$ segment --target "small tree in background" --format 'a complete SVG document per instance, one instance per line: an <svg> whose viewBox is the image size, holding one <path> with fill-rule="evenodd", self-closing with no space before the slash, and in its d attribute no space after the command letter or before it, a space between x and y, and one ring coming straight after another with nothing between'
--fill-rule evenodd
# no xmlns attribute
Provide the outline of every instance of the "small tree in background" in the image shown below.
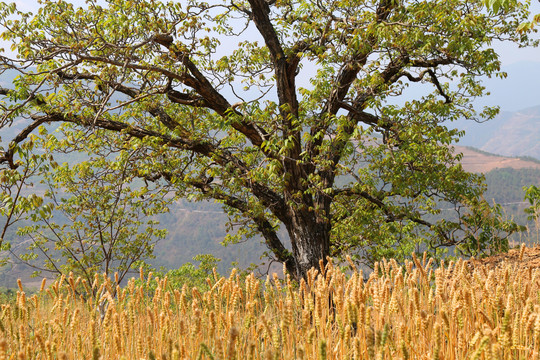
<svg viewBox="0 0 540 360"><path fill-rule="evenodd" d="M28 218L28 214L37 210L43 205L43 198L32 191L33 183L38 176L51 170L49 163L49 154L36 154L34 151L34 142L31 140L18 145L13 143L8 149L2 148L0 151L5 154L17 154L17 163L13 163L6 167L0 168L0 214L1 220L0 251L12 254L11 243L5 238L13 236L13 232L17 229L17 225L23 224L24 220ZM1 266L9 263L11 259L10 256L5 256L0 261Z"/></svg>
<svg viewBox="0 0 540 360"><path fill-rule="evenodd" d="M155 243L166 235L166 230L160 229L154 215L166 211L171 197L166 198L165 188L157 189L133 178L134 171L131 167L136 163L135 158L141 155L139 150L126 148L117 152L115 157L111 157L96 150L89 159L89 154L76 152L72 149L82 150L71 144L69 136L62 136L60 141L56 136L48 135L43 131L44 141L40 144L46 149L53 149L57 152L66 152L70 159L84 159L84 161L59 165L53 162L54 172L44 172L42 181L48 188L43 197L43 204L29 214L30 225L19 228L18 233L23 239L30 239L30 244L27 249L19 258L40 271L52 272L57 275L67 275L71 272L92 283L95 273L107 274L108 277L117 272L116 280L120 283L130 270L137 271L140 266L147 266L143 261L152 258ZM107 141L105 135L95 141Z"/></svg>
<svg viewBox="0 0 540 360"><path fill-rule="evenodd" d="M540 188L536 186L532 185L531 186L525 187L523 189L525 193L525 200L530 204L525 210L525 212L528 216L528 220L534 222L535 226L537 242L540 242Z"/></svg>

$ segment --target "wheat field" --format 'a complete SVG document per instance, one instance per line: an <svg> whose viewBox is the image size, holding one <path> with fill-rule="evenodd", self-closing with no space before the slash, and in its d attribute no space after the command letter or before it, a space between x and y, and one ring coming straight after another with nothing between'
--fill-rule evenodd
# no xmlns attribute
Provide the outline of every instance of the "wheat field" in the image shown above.
<svg viewBox="0 0 540 360"><path fill-rule="evenodd" d="M289 279L281 280L275 275L262 281L252 276L242 277L234 271L227 278L216 275L208 279L209 290L171 288L166 278L160 280L142 272L139 280L131 279L125 288L116 287L114 280L97 275L93 284L70 277L59 279L50 286L27 298L21 284L16 303L2 304L0 323L0 359L301 359L537 359L540 351L540 271L536 269L506 266L491 270L481 267L472 270L466 261L461 260L434 268L431 261L423 257L400 266L393 260L378 263L366 281L360 272L344 273L330 262L322 271L312 270L307 279L295 287ZM96 297L87 296L93 293L101 295Z"/></svg>

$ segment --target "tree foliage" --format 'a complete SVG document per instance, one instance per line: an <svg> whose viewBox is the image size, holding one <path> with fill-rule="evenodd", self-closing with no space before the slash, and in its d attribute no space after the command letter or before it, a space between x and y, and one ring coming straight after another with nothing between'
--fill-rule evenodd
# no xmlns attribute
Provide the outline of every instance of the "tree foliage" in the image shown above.
<svg viewBox="0 0 540 360"><path fill-rule="evenodd" d="M506 9L513 4L509 0L484 0L485 5L488 10L494 13L498 13L502 9ZM520 24L517 29L520 32L525 32L533 29L540 21L540 14L536 14L530 19L528 19Z"/></svg>
<svg viewBox="0 0 540 360"><path fill-rule="evenodd" d="M454 0L412 1L380 0L268 1L262 0L201 2L196 0L169 3L153 0L107 0L106 5L90 0L83 9L64 1L44 1L36 15L17 12L14 5L0 4L0 23L6 30L1 37L11 42L15 57L1 56L1 67L19 72L11 88L2 88L2 127L6 127L23 117L29 125L13 144L23 142L31 132L44 124L64 124L65 135L73 146L117 154L135 149L140 156L131 160L131 176L174 189L176 195L222 202L233 222L242 224L238 236L261 234L272 255L298 278L323 258L348 253L370 262L384 256L402 257L420 245L434 250L455 245L473 251L479 247L471 233L500 222L490 221L496 214L480 197L483 190L480 177L464 172L451 146L462 134L446 125L455 118L492 118L498 111L488 108L476 113L471 101L485 93L480 76L503 76L493 42L512 41L524 46L534 43L528 38L531 29L516 30L528 15L527 4L512 0L496 11L485 11L484 1ZM456 217L436 220L442 203L455 209ZM409 86L422 87L427 93L410 101ZM1 164L13 167L15 154L5 151ZM482 217L466 226L461 220L482 212ZM291 246L278 233L280 226L286 230Z"/></svg>

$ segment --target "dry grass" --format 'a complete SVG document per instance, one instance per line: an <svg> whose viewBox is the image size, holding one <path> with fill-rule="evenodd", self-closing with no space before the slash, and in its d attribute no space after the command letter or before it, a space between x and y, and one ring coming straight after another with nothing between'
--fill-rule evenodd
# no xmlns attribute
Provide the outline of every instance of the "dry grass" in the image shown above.
<svg viewBox="0 0 540 360"><path fill-rule="evenodd" d="M402 267L392 260L378 265L367 281L358 273L347 276L329 264L322 275L313 269L307 281L295 287L288 281L279 281L277 277L261 282L251 276L243 280L234 272L227 278L216 276L208 281L211 289L203 293L196 289L170 289L166 279L157 279L158 286L154 293L148 294L148 276L139 287L133 278L124 289L117 288L111 279L88 284L73 278L60 279L47 289L29 298L20 290L16 304L2 304L0 327L0 359L526 359L537 358L540 350L540 270L506 266L490 270L481 267L470 270L466 262L460 261L433 270L430 260L416 259ZM84 300L77 293L85 290L103 294L99 299Z"/></svg>

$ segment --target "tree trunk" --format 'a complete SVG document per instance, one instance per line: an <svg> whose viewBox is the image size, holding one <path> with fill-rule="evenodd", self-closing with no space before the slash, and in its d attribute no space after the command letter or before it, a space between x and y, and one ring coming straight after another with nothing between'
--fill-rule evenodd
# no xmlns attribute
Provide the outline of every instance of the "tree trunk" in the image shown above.
<svg viewBox="0 0 540 360"><path fill-rule="evenodd" d="M320 270L320 262L321 258L326 265L328 255L330 257L330 231L331 227L328 221L316 216L313 212L309 211L304 212L294 212L291 217L291 221L286 226L291 242L293 255L295 262L294 270L296 273L292 274L298 281L303 278L305 279L308 271L313 267Z"/></svg>

